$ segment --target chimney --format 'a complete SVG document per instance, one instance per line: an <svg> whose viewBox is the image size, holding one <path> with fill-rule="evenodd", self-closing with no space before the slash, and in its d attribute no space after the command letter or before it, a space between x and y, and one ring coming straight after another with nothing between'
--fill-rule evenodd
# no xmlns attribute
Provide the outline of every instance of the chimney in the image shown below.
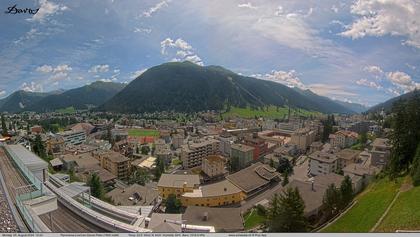
<svg viewBox="0 0 420 237"><path fill-rule="evenodd" d="M208 212L204 212L203 217L203 221L208 221Z"/></svg>
<svg viewBox="0 0 420 237"><path fill-rule="evenodd" d="M312 180L311 183L311 190L314 191L315 191L314 188L314 180Z"/></svg>

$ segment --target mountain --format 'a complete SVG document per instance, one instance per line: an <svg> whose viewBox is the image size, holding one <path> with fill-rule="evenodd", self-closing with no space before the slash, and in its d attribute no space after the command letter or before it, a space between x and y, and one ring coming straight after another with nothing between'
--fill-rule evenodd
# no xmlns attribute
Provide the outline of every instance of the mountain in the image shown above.
<svg viewBox="0 0 420 237"><path fill-rule="evenodd" d="M392 108L394 104L395 103L401 100L406 100L411 98L417 95L418 96L420 96L420 90L415 90L405 94L392 98L382 103L376 105L370 108L367 112L372 113L380 112L380 111L384 110L385 112L389 112Z"/></svg>
<svg viewBox="0 0 420 237"><path fill-rule="evenodd" d="M337 100L335 100L335 102L355 112L356 113L361 113L366 111L370 108L361 104L355 103L346 102Z"/></svg>
<svg viewBox="0 0 420 237"><path fill-rule="evenodd" d="M323 96L321 96L315 93L308 89L304 90L302 90L298 88L292 88L297 91L306 97L310 100L318 104L323 105L328 105L328 110L333 111L331 112L346 113L358 113L358 112L354 110L347 105L339 102L341 102L342 101L333 100L327 97Z"/></svg>
<svg viewBox="0 0 420 237"><path fill-rule="evenodd" d="M12 113L20 112L25 110L38 102L49 95L51 94L47 93L37 92L32 92L20 90L16 91L10 95L5 98L0 100L0 111L6 111Z"/></svg>
<svg viewBox="0 0 420 237"><path fill-rule="evenodd" d="M337 103L325 97L319 96L311 92L298 91L278 83L242 76L219 66L201 66L188 62L170 62L149 69L130 83L110 100L97 109L104 111L123 112L135 113L140 112L169 111L188 112L210 110L221 110L227 105L242 107L251 106L277 105L282 106L289 104L294 107L326 113L352 113L354 112Z"/></svg>
<svg viewBox="0 0 420 237"><path fill-rule="evenodd" d="M100 105L112 97L124 88L124 84L111 82L106 82L99 81L77 88L68 90L58 94L51 94L45 97L28 107L27 109L33 111L42 112L51 111L72 106L76 109L87 109L91 107L95 107Z"/></svg>

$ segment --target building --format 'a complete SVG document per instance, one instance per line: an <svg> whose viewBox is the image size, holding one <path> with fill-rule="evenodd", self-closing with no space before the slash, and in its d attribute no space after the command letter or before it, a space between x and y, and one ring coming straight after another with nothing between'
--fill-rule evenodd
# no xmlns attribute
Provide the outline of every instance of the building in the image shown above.
<svg viewBox="0 0 420 237"><path fill-rule="evenodd" d="M153 206L157 204L159 194L158 191L149 187L143 186L137 184L133 184L133 185L123 188L118 187L107 193L106 192L106 196L112 199L115 205L122 206L134 206L132 205L141 206Z"/></svg>
<svg viewBox="0 0 420 237"><path fill-rule="evenodd" d="M330 143L333 147L344 148L349 147L353 145L357 142L358 138L358 134L354 132L342 130L338 131L334 134L330 134L329 139L330 139Z"/></svg>
<svg viewBox="0 0 420 237"><path fill-rule="evenodd" d="M334 154L320 151L316 151L308 156L310 160L309 161L309 171L311 175L315 175L329 174L334 172L338 172L340 168L338 160L338 157Z"/></svg>
<svg viewBox="0 0 420 237"><path fill-rule="evenodd" d="M306 151L309 147L315 140L317 135L315 131L310 129L311 128L302 128L300 129L299 129L292 134L291 137L290 143L295 144L297 145L298 149L303 150L301 151Z"/></svg>
<svg viewBox="0 0 420 237"><path fill-rule="evenodd" d="M172 144L175 149L177 149L181 147L184 143L184 135L180 133L176 133L178 134L173 134L172 137Z"/></svg>
<svg viewBox="0 0 420 237"><path fill-rule="evenodd" d="M55 155L64 152L65 148L65 142L63 137L59 136L52 136L54 137L50 137L46 142L46 152L51 155Z"/></svg>
<svg viewBox="0 0 420 237"><path fill-rule="evenodd" d="M79 145L85 142L86 140L86 134L84 130L77 131L73 131L69 130L71 131L67 131L59 133L58 134L63 137L64 141L66 145Z"/></svg>
<svg viewBox="0 0 420 237"><path fill-rule="evenodd" d="M216 232L238 232L244 230L244 221L241 212L241 208L216 208L196 206L190 206L186 208L185 212L182 216L182 220L185 220L186 224L202 226L214 226Z"/></svg>
<svg viewBox="0 0 420 237"><path fill-rule="evenodd" d="M258 162L248 167L237 172L229 175L225 178L228 180L244 192L247 198L255 195L263 191L271 185L280 181L280 174L274 169L267 165Z"/></svg>
<svg viewBox="0 0 420 237"><path fill-rule="evenodd" d="M227 180L223 181L219 182L201 186L195 189L191 192L186 192L181 195L181 202L183 206L203 206L212 207L230 205L241 202L246 196L243 191Z"/></svg>
<svg viewBox="0 0 420 237"><path fill-rule="evenodd" d="M371 154L371 165L376 166L382 166L382 167L386 165L389 159L390 155L391 146L389 141L390 140L381 138L377 138L373 141L372 146L372 148L370 152Z"/></svg>
<svg viewBox="0 0 420 237"><path fill-rule="evenodd" d="M84 131L87 136L93 132L94 132L95 128L96 127L89 123L78 123L70 126L70 130L77 132L78 131Z"/></svg>
<svg viewBox="0 0 420 237"><path fill-rule="evenodd" d="M245 168L247 166L253 161L254 153L254 147L249 146L242 144L232 144L231 149L230 159L235 158L239 159L238 160L238 163L239 169Z"/></svg>
<svg viewBox="0 0 420 237"><path fill-rule="evenodd" d="M100 152L95 152L93 153L95 158L100 161L100 163L101 167L110 172L118 178L118 179L123 180L127 180L129 175L129 159L126 157L117 152L111 151L98 151Z"/></svg>
<svg viewBox="0 0 420 237"><path fill-rule="evenodd" d="M48 163L21 145L6 145L4 146L6 154L10 157L14 157L13 160L19 160L39 181L44 182L48 181Z"/></svg>
<svg viewBox="0 0 420 237"><path fill-rule="evenodd" d="M317 142L313 142L310 146L310 150L309 153L312 153L316 151L321 151L323 149L323 145L324 145L322 142L318 141Z"/></svg>
<svg viewBox="0 0 420 237"><path fill-rule="evenodd" d="M213 138L207 137L208 138L194 140L194 141L182 146L181 155L181 159L183 163L183 168L191 168L203 165L202 164L202 159L210 155L214 155L219 153L219 141Z"/></svg>
<svg viewBox="0 0 420 237"><path fill-rule="evenodd" d="M358 192L362 190L375 176L378 172L379 174L379 170L377 167L371 166L366 166L362 164L354 163L355 164L350 164L343 169L344 175L348 175L353 181L354 183L357 179L356 187L355 185L355 191Z"/></svg>
<svg viewBox="0 0 420 237"><path fill-rule="evenodd" d="M335 153L338 159L339 170L340 169L342 169L350 164L357 163L359 160L359 155L361 152L357 150L349 149L347 149L349 148L338 151L339 152Z"/></svg>
<svg viewBox="0 0 420 237"><path fill-rule="evenodd" d="M266 154L268 153L268 146L266 142L263 139L259 138L256 132L255 131L252 135L252 136L245 137L244 142L245 145L250 146L254 148L253 153L253 160L257 160L262 157Z"/></svg>
<svg viewBox="0 0 420 237"><path fill-rule="evenodd" d="M231 152L231 145L235 142L236 138L236 137L227 132L222 132L219 137L220 145L219 147L221 155L226 156L224 157L229 157Z"/></svg>
<svg viewBox="0 0 420 237"><path fill-rule="evenodd" d="M226 163L226 159L223 157L219 155L212 155L203 159L201 168L204 173L207 176L211 179L222 176L226 173L225 167Z"/></svg>
<svg viewBox="0 0 420 237"><path fill-rule="evenodd" d="M43 128L41 126L37 125L30 128L32 134L39 134L43 132Z"/></svg>
<svg viewBox="0 0 420 237"><path fill-rule="evenodd" d="M193 189L199 188L200 180L198 175L169 174L162 174L157 185L160 196L165 199L171 194L175 194L177 198L180 198L182 194L186 193L187 192L193 192Z"/></svg>

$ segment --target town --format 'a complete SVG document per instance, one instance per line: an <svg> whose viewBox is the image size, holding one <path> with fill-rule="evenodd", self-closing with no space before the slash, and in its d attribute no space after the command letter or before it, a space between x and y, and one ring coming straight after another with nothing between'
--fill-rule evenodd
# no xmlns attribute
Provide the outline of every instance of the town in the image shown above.
<svg viewBox="0 0 420 237"><path fill-rule="evenodd" d="M325 211L325 198L330 189L347 190L346 202L339 205L342 210L351 204L354 195L363 191L388 163L391 145L386 137L388 131L366 115L324 115L305 117L289 114L282 119L223 117L212 111L198 113L187 120L153 119L130 115L83 111L70 114L56 112L40 114L27 112L19 114L2 114L3 143L1 154L1 170L8 192L17 199L38 190L23 187L45 184L58 197L54 206L48 201L35 201L37 196L49 196L41 192L23 200L34 204L18 205L20 213L29 213L33 226L39 218L39 226L54 232L76 232L110 230L94 223L85 224L82 217L72 225L62 225L63 214L79 206L129 226L134 230L161 232L181 232L190 231L219 232L268 231L264 221L272 200L288 190L297 189L304 203L303 217L307 220L311 230L326 224L333 215L337 215L337 210ZM17 165L21 170L15 168L13 172L21 172L21 177L27 177L29 172L35 182L24 182L16 186L5 163ZM76 203L72 206L60 200L69 198ZM15 223L13 231L18 231L19 224Z"/></svg>

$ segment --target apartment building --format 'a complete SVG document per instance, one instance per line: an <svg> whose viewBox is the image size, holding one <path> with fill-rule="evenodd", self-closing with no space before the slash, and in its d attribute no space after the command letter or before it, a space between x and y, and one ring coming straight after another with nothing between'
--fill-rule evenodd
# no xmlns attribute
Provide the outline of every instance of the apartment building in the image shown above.
<svg viewBox="0 0 420 237"><path fill-rule="evenodd" d="M181 147L181 159L183 163L183 168L191 168L201 166L203 158L208 157L206 156L212 155L219 154L219 147L220 141L209 137L205 138L197 139Z"/></svg>
<svg viewBox="0 0 420 237"><path fill-rule="evenodd" d="M315 140L316 138L316 131L313 130L309 128L303 128L299 129L291 135L291 138L290 143L292 144L296 144L299 150L306 151Z"/></svg>
<svg viewBox="0 0 420 237"><path fill-rule="evenodd" d="M309 166L310 174L315 176L317 175L328 174L338 172L340 168L339 163L339 159L336 154L329 153L320 151L316 151L308 156L310 160L309 161Z"/></svg>
<svg viewBox="0 0 420 237"><path fill-rule="evenodd" d="M252 136L245 137L244 142L245 145L250 146L254 148L253 153L253 160L257 160L261 157L268 153L268 146L266 142L263 139L259 138L256 132L255 131L252 135Z"/></svg>
<svg viewBox="0 0 420 237"><path fill-rule="evenodd" d="M85 142L86 140L86 134L84 130L81 130L77 131L67 131L59 133L58 134L63 137L64 141L66 145L79 145Z"/></svg>
<svg viewBox="0 0 420 237"><path fill-rule="evenodd" d="M239 167L240 169L244 168L250 163L253 161L254 153L254 147L249 146L242 144L232 144L231 149L231 154L230 156L232 160L232 157L238 158Z"/></svg>
<svg viewBox="0 0 420 237"><path fill-rule="evenodd" d="M226 163L226 159L223 157L219 155L212 155L203 159L201 168L204 173L211 179L212 178L223 176L226 172L225 167Z"/></svg>
<svg viewBox="0 0 420 237"><path fill-rule="evenodd" d="M235 142L236 138L236 137L227 132L222 132L219 137L220 144L219 149L222 156L229 157L230 155L231 145Z"/></svg>
<svg viewBox="0 0 420 237"><path fill-rule="evenodd" d="M389 139L377 138L373 141L372 146L372 148L370 152L371 154L371 165L376 166L385 166L387 163L389 159L390 155L390 151L391 147Z"/></svg>
<svg viewBox="0 0 420 237"><path fill-rule="evenodd" d="M333 147L344 148L349 147L353 145L357 142L358 136L358 134L354 132L343 130L339 130L341 131L338 131L334 134L330 134L329 139L330 139L330 143Z"/></svg>
<svg viewBox="0 0 420 237"><path fill-rule="evenodd" d="M181 147L184 143L184 134L178 133L173 135L172 136L172 144L175 149L177 149Z"/></svg>
<svg viewBox="0 0 420 237"><path fill-rule="evenodd" d="M100 161L100 163L101 167L115 175L118 179L124 180L128 179L129 173L129 159L126 157L117 152L113 151L100 151L96 152L93 152L93 154L96 159Z"/></svg>

